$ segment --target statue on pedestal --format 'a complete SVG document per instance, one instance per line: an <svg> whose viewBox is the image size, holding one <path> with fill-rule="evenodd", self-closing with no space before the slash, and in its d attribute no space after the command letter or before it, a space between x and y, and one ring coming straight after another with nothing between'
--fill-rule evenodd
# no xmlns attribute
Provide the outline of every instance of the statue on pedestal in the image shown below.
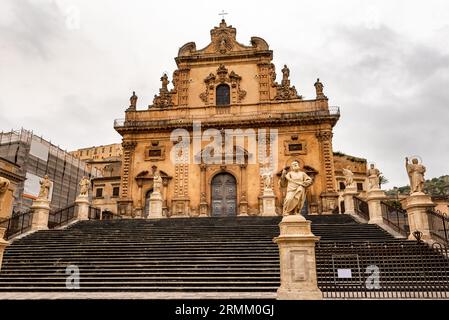
<svg viewBox="0 0 449 320"><path fill-rule="evenodd" d="M153 178L153 193L155 192L159 193L161 192L162 184L162 177L160 175L159 171L155 171Z"/></svg>
<svg viewBox="0 0 449 320"><path fill-rule="evenodd" d="M46 174L42 180L40 180L40 188L38 196L38 198L44 199L48 200L49 196L50 186L51 188L51 183L47 175Z"/></svg>
<svg viewBox="0 0 449 320"><path fill-rule="evenodd" d="M283 206L283 216L294 214L300 215L300 213L304 205L305 200L306 196L306 188L312 184L313 180L304 172L300 171L300 166L298 161L293 161L291 164L291 170L287 173L285 169L282 171L281 180L281 185L287 185L287 191Z"/></svg>
<svg viewBox="0 0 449 320"><path fill-rule="evenodd" d="M368 181L369 183L368 190L377 189L381 188L380 187L380 171L376 168L375 168L374 164L370 164L370 168L367 171Z"/></svg>
<svg viewBox="0 0 449 320"><path fill-rule="evenodd" d="M353 185L354 181L353 179L354 175L352 171L348 168L344 168L342 169L344 177L345 177L345 187L348 187Z"/></svg>
<svg viewBox="0 0 449 320"><path fill-rule="evenodd" d="M409 176L410 182L410 189L411 187L410 193L412 194L418 192L422 193L424 189L424 184L425 180L424 178L424 174L426 170L425 166L419 163L417 158L413 158L410 164L408 157L405 158L406 162L405 163L408 176Z"/></svg>
<svg viewBox="0 0 449 320"><path fill-rule="evenodd" d="M80 195L83 196L87 196L90 186L90 180L85 176L84 175L79 184L80 188Z"/></svg>

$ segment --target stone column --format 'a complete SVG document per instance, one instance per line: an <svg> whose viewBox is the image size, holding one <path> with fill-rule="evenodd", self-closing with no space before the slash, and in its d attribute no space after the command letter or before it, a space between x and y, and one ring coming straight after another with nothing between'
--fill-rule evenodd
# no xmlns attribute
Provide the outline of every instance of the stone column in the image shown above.
<svg viewBox="0 0 449 320"><path fill-rule="evenodd" d="M239 205L239 210L238 215L241 216L247 216L248 214L247 190L247 164L240 164L241 182L241 193Z"/></svg>
<svg viewBox="0 0 449 320"><path fill-rule="evenodd" d="M40 230L47 230L48 228L48 223L50 208L50 202L48 199L42 198L38 198L33 201L31 208L33 211L33 216L31 230L35 231Z"/></svg>
<svg viewBox="0 0 449 320"><path fill-rule="evenodd" d="M355 185L349 185L351 186L347 186L343 194L345 209L345 214L349 214L353 215L355 214L354 203L354 196L356 196L358 194L357 189Z"/></svg>
<svg viewBox="0 0 449 320"><path fill-rule="evenodd" d="M369 216L370 218L368 223L371 224L383 224L383 218L382 216L381 201L387 198L384 191L378 188L374 188L367 191L367 200L369 211ZM346 207L346 202L345 205Z"/></svg>
<svg viewBox="0 0 449 320"><path fill-rule="evenodd" d="M284 217L279 225L280 227L280 236L274 239L274 242L278 244L280 257L280 271L281 285L277 291L277 299L284 300L322 300L322 294L317 285L315 249L315 243L320 239L311 232L311 222L305 220L305 218L299 215L290 215Z"/></svg>
<svg viewBox="0 0 449 320"><path fill-rule="evenodd" d="M431 239L429 223L428 215L426 209L436 206L432 201L430 196L425 194L421 192L415 192L409 196L406 200L405 208L407 212L409 221L410 231L409 240L415 240L413 233L414 231L418 231L422 232L422 240L429 240Z"/></svg>
<svg viewBox="0 0 449 320"><path fill-rule="evenodd" d="M81 221L84 220L89 220L89 204L90 206L88 195L80 195L76 198L75 202L77 207L77 219Z"/></svg>
<svg viewBox="0 0 449 320"><path fill-rule="evenodd" d="M6 231L6 228L0 228L0 271L1 269L3 256L5 249L9 244L9 242L5 240L4 239L4 235Z"/></svg>
<svg viewBox="0 0 449 320"><path fill-rule="evenodd" d="M338 207L337 201L338 199L338 194L335 189L335 173L332 146L332 139L333 135L331 127L327 130L316 132L316 137L319 143L320 148L320 152L322 164L322 169L321 176L323 187L322 193L320 194L322 205L322 214L332 214L336 207Z"/></svg>
<svg viewBox="0 0 449 320"><path fill-rule="evenodd" d="M206 164L202 163L201 165L200 163L200 206L199 210L200 216L204 217L208 216L208 206L206 194L206 171L207 167Z"/></svg>

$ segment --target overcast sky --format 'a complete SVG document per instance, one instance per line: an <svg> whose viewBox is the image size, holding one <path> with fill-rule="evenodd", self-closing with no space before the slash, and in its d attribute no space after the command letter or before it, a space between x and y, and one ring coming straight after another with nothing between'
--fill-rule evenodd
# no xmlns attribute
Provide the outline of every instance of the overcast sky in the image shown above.
<svg viewBox="0 0 449 320"><path fill-rule="evenodd" d="M341 117L334 130L334 151L340 151L373 161L390 181L387 187L403 185L409 182L404 168L404 156L420 155L427 170L426 178L449 174L449 4L448 0L406 1L328 0L292 1L191 1L5 0L0 2L0 130L27 128L67 150L90 146L120 142L121 138L113 128L113 119L123 118L132 90L137 91L139 109L147 108L159 87L161 74L166 71L170 76L176 67L174 60L180 46L194 40L200 49L210 42L209 31L221 21L218 13L225 9L227 22L237 28L237 41L249 45L251 35L265 38L273 52L278 75L284 63L289 66L292 83L305 98L314 98L314 82L318 76L324 84L330 105L341 107Z"/></svg>

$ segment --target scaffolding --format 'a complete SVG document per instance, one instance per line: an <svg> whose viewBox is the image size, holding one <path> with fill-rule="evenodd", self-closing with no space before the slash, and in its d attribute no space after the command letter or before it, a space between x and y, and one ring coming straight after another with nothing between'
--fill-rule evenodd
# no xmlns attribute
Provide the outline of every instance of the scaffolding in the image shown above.
<svg viewBox="0 0 449 320"><path fill-rule="evenodd" d="M84 175L90 178L100 177L101 173L95 168L91 168L83 161L73 156L59 147L23 128L20 130L15 130L0 133L0 157L10 161L16 164L20 167L20 174L26 179L33 176L41 178L47 175L53 184L51 201L50 205L52 210L56 210L67 206L73 203L78 193L79 182ZM26 181L22 181L18 186L14 194L14 208L14 213L26 211L31 207L33 198L26 194Z"/></svg>

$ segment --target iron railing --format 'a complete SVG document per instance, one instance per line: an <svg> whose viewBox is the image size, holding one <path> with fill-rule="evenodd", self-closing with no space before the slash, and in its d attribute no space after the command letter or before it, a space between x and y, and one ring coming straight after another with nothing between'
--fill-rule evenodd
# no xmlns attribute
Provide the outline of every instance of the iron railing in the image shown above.
<svg viewBox="0 0 449 320"><path fill-rule="evenodd" d="M67 224L76 218L75 205L76 204L73 204L69 206L58 210L54 212L49 212L48 227L49 229L53 229L64 225Z"/></svg>
<svg viewBox="0 0 449 320"><path fill-rule="evenodd" d="M33 217L33 211L32 210L14 215L10 218L0 222L0 227L6 228L4 236L4 239L7 240L11 239L26 232L31 229Z"/></svg>
<svg viewBox="0 0 449 320"><path fill-rule="evenodd" d="M91 206L89 206L89 212L88 216L90 220L100 220L101 218L101 209Z"/></svg>
<svg viewBox="0 0 449 320"><path fill-rule="evenodd" d="M448 250L442 246L430 246L424 242L408 241L368 242L333 242L319 241L316 246L317 272L317 281L324 298L331 299L358 299L363 298L372 299L449 299L449 261L446 254Z"/></svg>
<svg viewBox="0 0 449 320"><path fill-rule="evenodd" d="M290 119L316 117L331 117L340 116L340 108L337 106L331 106L326 109L324 109L317 107L306 108L300 111L294 112L264 112L260 111L246 112L239 112L238 114L239 120L254 120L256 116L260 120L268 119L273 120L277 119L281 120ZM127 120L122 118L114 120L114 128L119 128L131 126L138 127L144 127L153 125L156 123L167 126L172 125L188 124L195 120L211 120L211 117L203 114L192 114L183 117L182 122L180 122L180 117L177 115L165 115L151 119L153 120ZM228 114L221 114L220 121L228 117L233 118L237 115L230 113ZM222 107L218 107L217 110L221 110Z"/></svg>
<svg viewBox="0 0 449 320"><path fill-rule="evenodd" d="M406 237L410 234L410 230L409 226L408 217L406 210L393 206L381 200L381 207L383 222L402 235Z"/></svg>
<svg viewBox="0 0 449 320"><path fill-rule="evenodd" d="M447 214L429 207L427 211L428 215L429 227L430 232L433 237L437 238L438 241L442 241L447 245L449 245L449 217Z"/></svg>
<svg viewBox="0 0 449 320"><path fill-rule="evenodd" d="M113 213L109 211L103 211L102 214L102 220L112 220L121 219L123 218L119 215Z"/></svg>
<svg viewBox="0 0 449 320"><path fill-rule="evenodd" d="M369 221L370 217L369 216L369 212L368 203L360 198L356 197L354 197L354 210L356 214L357 214L366 220Z"/></svg>

